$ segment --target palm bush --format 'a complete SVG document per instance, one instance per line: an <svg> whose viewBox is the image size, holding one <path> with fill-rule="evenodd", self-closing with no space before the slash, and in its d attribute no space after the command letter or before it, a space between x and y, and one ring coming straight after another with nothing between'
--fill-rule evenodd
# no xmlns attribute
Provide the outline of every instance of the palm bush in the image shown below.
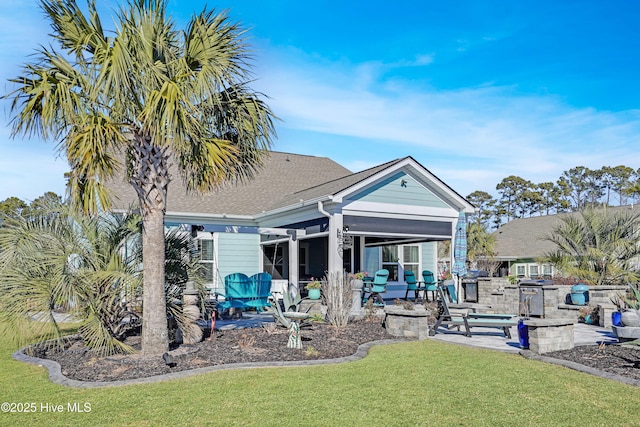
<svg viewBox="0 0 640 427"><path fill-rule="evenodd" d="M548 259L565 274L576 277L595 285L617 285L635 283L640 279L638 264L640 257L640 216L632 211L620 209L616 210L589 208L575 215L561 216L561 222L546 239L556 244L557 249L547 254Z"/></svg>
<svg viewBox="0 0 640 427"><path fill-rule="evenodd" d="M8 332L18 339L35 332L44 340L54 338L61 344L61 333L56 320L56 311L62 311L81 322L79 330L86 344L101 354L127 353L134 350L122 341L129 332L140 325L136 302L140 300L143 272L141 261L140 217L133 214L85 216L62 204L52 204L36 216L9 219L0 230L0 319ZM197 263L190 254L191 242L187 233L172 232L167 235L167 281L167 313L180 324L182 320L180 301L181 292L189 278L197 279Z"/></svg>

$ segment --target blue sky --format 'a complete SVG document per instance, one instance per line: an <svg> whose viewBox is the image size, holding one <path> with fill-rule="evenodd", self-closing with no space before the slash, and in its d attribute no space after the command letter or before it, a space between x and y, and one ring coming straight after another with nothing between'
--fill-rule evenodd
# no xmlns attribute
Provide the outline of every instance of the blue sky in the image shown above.
<svg viewBox="0 0 640 427"><path fill-rule="evenodd" d="M274 150L330 157L355 172L409 154L462 195L481 190L496 195L495 187L505 176L516 175L536 183L557 180L564 171L579 165L593 168L621 165L640 168L640 3L633 1L424 1L268 1L223 1L208 2L248 28L254 56L254 88L270 96L269 104L279 119ZM35 140L10 139L8 102L1 100L4 126L0 127L0 201L13 195L29 201L51 190L63 195L66 162L56 154L54 143ZM38 45L47 43L49 28L33 1L0 0L0 73L2 94L12 89L6 80L18 74L21 66ZM207 2L171 0L168 8L179 24L203 8ZM111 22L109 15L121 2L97 0L105 22Z"/></svg>

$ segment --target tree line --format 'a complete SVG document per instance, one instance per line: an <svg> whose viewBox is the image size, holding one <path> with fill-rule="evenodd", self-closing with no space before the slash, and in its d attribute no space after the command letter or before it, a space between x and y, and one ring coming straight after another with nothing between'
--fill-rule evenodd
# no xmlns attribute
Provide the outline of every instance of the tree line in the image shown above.
<svg viewBox="0 0 640 427"><path fill-rule="evenodd" d="M477 212L470 217L471 221L482 225L488 229L497 229L501 225L514 219L528 217L578 211L590 206L604 205L609 206L624 206L640 197L640 168L636 170L627 166L620 165L615 167L605 166L599 169L592 169L582 166L577 166L563 172L556 182L548 182L536 183L518 176L512 175L505 178L495 187L500 196L496 198L484 191L474 191L466 198L477 207Z"/></svg>

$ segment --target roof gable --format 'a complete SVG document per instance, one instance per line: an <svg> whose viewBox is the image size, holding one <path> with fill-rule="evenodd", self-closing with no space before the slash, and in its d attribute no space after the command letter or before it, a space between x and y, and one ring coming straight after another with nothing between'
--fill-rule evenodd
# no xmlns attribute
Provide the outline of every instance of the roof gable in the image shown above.
<svg viewBox="0 0 640 427"><path fill-rule="evenodd" d="M423 185L416 179L404 171L400 171L352 196L348 199L378 203L389 203L419 206L425 206L445 208L449 207L428 188Z"/></svg>

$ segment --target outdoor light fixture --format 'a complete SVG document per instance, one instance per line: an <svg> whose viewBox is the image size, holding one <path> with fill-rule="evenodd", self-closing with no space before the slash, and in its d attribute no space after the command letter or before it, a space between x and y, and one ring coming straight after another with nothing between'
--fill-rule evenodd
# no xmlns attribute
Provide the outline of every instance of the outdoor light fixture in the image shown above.
<svg viewBox="0 0 640 427"><path fill-rule="evenodd" d="M403 179L401 181L401 187L407 187L407 180Z"/></svg>
<svg viewBox="0 0 640 427"><path fill-rule="evenodd" d="M191 236L194 238L198 237L197 236L197 232L200 231L204 231L204 226L202 225L191 225Z"/></svg>

